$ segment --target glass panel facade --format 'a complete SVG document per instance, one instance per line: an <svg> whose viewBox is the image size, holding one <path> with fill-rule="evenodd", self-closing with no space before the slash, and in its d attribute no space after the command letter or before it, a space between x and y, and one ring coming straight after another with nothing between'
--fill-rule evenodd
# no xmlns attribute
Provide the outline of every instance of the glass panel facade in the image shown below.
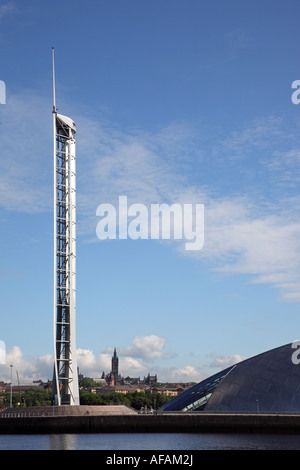
<svg viewBox="0 0 300 470"><path fill-rule="evenodd" d="M203 411L209 399L213 392L222 380L234 366L232 366L208 378L192 387L188 390L170 401L161 408L159 409L162 411Z"/></svg>

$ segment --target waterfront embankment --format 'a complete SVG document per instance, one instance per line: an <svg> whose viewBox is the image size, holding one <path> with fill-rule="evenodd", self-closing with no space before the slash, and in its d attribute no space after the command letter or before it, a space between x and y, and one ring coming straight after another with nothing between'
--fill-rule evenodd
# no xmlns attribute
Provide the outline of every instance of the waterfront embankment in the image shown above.
<svg viewBox="0 0 300 470"><path fill-rule="evenodd" d="M168 433L229 432L300 433L300 414L296 414L232 413L217 414L200 412L196 413L168 413L149 415L138 414L124 407L113 408L99 407L95 408L89 407L80 412L73 410L60 409L59 414L51 407L39 408L38 416L35 409L24 408L22 411L17 409L6 410L0 414L0 434L71 433Z"/></svg>

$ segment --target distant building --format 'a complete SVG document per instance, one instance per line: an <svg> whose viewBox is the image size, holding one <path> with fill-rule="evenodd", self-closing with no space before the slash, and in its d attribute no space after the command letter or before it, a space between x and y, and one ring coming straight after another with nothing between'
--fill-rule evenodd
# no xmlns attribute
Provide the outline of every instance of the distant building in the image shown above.
<svg viewBox="0 0 300 470"><path fill-rule="evenodd" d="M120 382L121 381L121 377L119 374L119 360L117 355L116 348L114 348L114 352L113 356L111 360L111 370L109 374L107 375L103 372L102 376L106 381L108 385L113 386Z"/></svg>
<svg viewBox="0 0 300 470"><path fill-rule="evenodd" d="M133 378L128 376L123 378L119 371L119 359L117 355L117 351L114 347L114 352L111 361L111 371L107 374L103 371L101 378L103 380L111 387L118 385L143 385L150 388L151 387L158 382L157 373L151 377L150 372L142 381L140 377L135 377Z"/></svg>
<svg viewBox="0 0 300 470"><path fill-rule="evenodd" d="M14 393L17 392L24 392L28 390L37 389L44 389L48 388L48 384L43 382L40 380L36 381L34 381L30 383L23 383L15 384L11 385L10 383L6 383L2 386L1 387L1 391L7 393L11 391Z"/></svg>
<svg viewBox="0 0 300 470"><path fill-rule="evenodd" d="M112 366L111 367L111 375L113 375L115 380L115 382L118 378L119 374L119 360L116 352L116 348L114 348L114 354L111 361Z"/></svg>
<svg viewBox="0 0 300 470"><path fill-rule="evenodd" d="M168 397L173 397L177 396L182 393L183 393L184 389L183 387L173 387L175 388L165 386L163 387L155 387L152 389L152 393L159 393Z"/></svg>
<svg viewBox="0 0 300 470"><path fill-rule="evenodd" d="M118 385L108 385L100 388L96 390L96 393L102 394L106 394L114 392L119 393L128 394L126 393L140 392L145 391L145 390L144 386L128 384L126 385L119 384L121 385L116 384Z"/></svg>
<svg viewBox="0 0 300 470"><path fill-rule="evenodd" d="M151 376L150 377L150 373L149 372L147 377L144 377L144 383L150 386L153 384L158 382L158 380L157 375Z"/></svg>

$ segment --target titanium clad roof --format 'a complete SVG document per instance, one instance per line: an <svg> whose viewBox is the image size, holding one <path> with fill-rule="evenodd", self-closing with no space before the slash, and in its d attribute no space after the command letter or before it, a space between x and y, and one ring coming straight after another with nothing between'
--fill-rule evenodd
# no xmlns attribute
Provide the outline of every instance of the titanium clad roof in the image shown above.
<svg viewBox="0 0 300 470"><path fill-rule="evenodd" d="M210 399L205 411L222 412L230 411L267 412L300 412L300 365L294 364L292 360L292 356L294 349L293 350L290 344L271 350L253 357L237 364L225 378Z"/></svg>
<svg viewBox="0 0 300 470"><path fill-rule="evenodd" d="M186 411L225 412L287 412L300 413L300 365L292 361L292 356L295 351L291 343L252 357L201 382L172 400L162 407L162 411ZM203 405L198 408L198 404ZM210 387L210 391L206 393Z"/></svg>

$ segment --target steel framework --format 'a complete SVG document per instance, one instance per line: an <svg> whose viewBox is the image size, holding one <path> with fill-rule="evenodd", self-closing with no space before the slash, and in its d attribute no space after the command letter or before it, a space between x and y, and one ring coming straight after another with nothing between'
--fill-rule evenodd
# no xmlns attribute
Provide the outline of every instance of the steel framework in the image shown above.
<svg viewBox="0 0 300 470"><path fill-rule="evenodd" d="M75 139L76 125L70 118L57 113L55 99L54 60L54 51L53 54L53 119L54 141L54 372L52 390L52 404L59 405L79 405L79 393L76 348L76 150L76 143Z"/></svg>

